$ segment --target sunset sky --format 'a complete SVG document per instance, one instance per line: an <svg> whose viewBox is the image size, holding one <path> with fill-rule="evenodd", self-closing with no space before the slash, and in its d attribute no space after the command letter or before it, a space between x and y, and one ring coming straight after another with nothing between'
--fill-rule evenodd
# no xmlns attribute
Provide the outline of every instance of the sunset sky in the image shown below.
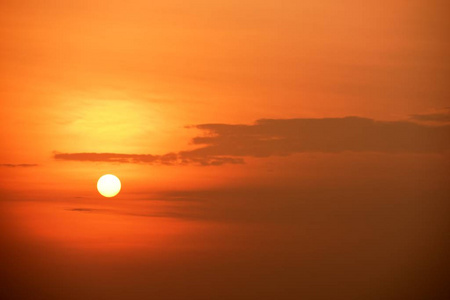
<svg viewBox="0 0 450 300"><path fill-rule="evenodd" d="M450 37L449 4L443 0L312 0L246 1L224 0L105 1L9 0L0 2L0 127L0 299L198 299L447 299L450 199ZM103 198L96 189L97 180L104 174L115 174L121 181L122 189L115 198Z"/></svg>

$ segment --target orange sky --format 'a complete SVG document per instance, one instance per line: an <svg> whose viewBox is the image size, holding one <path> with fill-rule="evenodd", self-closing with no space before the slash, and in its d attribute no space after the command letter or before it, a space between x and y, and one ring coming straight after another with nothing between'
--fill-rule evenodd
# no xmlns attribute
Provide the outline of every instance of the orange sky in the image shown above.
<svg viewBox="0 0 450 300"><path fill-rule="evenodd" d="M290 299L275 292L284 285L255 275L265 268L290 282L308 276L293 269L281 270L295 261L296 253L304 254L306 269L314 273L311 286L326 268L316 267L315 260L332 261L339 265L355 255L338 241L347 241L347 246L362 243L365 238L380 246L361 250L360 261L383 266L369 274L353 266L343 267L350 281L360 271L370 283L357 290L333 287L348 299L360 299L372 291L384 299L409 293L399 287L417 282L421 263L429 267L434 263L416 257L440 257L438 251L427 247L427 234L439 241L448 207L442 200L449 197L450 109L448 80L450 76L448 3L440 0L246 1L225 0L87 1L0 1L0 102L0 202L3 219L1 240L7 247L5 258L17 248L38 249L16 257L26 261L16 269L5 262L8 274L44 296L58 298L62 296L49 288L59 275L73 270L83 278L82 267L63 265L72 259L92 268L96 280L108 273L108 267L117 271L102 283L124 283L124 289L138 287L148 274L133 259L142 259L147 267L177 273L172 280L156 280L162 286L179 283L184 274L177 263L189 261L187 270L198 273L192 284L208 279L211 269L196 270L195 263L207 261L228 276L256 276L250 285L273 284L268 296ZM117 175L122 181L122 192L114 199L104 200L95 189L97 179L108 172ZM32 280L18 276L22 267L38 275L47 250L58 254L50 280L31 284ZM412 278L375 280L397 261L398 274L409 271L400 264L410 265ZM210 291L190 290L191 299L218 299L214 289L227 290L225 285L212 282ZM314 290L292 288L292 294L313 300ZM256 251L257 255L240 269L227 268L227 259L235 267ZM228 299L233 299L242 285L233 279ZM120 279L119 268L135 276L137 283ZM158 256L162 252L168 263L154 263L145 252ZM422 207L429 227L416 225ZM390 294L379 292L384 283L399 288ZM67 281L70 288L88 283L79 278ZM111 256L97 266L93 261L104 255L107 248ZM381 241L377 238L397 225L398 230ZM161 287L161 299L178 296ZM345 233L355 227L362 227L361 231L346 237ZM259 253L256 244L274 245ZM247 298L263 299L258 289ZM342 257L328 251L326 247L335 247ZM89 289L72 296L86 298ZM99 283L92 299L105 288ZM398 241L396 251L388 246ZM333 273L327 282L337 282Z"/></svg>
<svg viewBox="0 0 450 300"><path fill-rule="evenodd" d="M26 1L2 2L2 84L1 139L8 142L0 153L3 163L30 163L42 165L49 173L62 167L52 161L52 152L97 152L161 154L189 149L189 140L198 133L183 126L205 123L251 123L260 118L338 117L359 116L385 120L405 120L412 114L432 112L448 105L448 43L443 37L449 33L442 2L406 1L343 1L285 1L281 2L255 1L243 3L239 1L134 1L124 7L121 1L93 1L88 5L70 1ZM56 176L48 174L49 181L54 182Z"/></svg>

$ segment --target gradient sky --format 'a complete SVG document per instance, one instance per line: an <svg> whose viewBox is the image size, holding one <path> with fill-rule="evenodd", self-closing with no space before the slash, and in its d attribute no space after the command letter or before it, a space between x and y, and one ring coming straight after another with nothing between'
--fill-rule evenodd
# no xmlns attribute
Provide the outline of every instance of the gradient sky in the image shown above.
<svg viewBox="0 0 450 300"><path fill-rule="evenodd" d="M5 299L433 299L446 299L445 272L448 268L448 228L450 185L450 73L448 3L440 0L246 1L225 0L87 1L26 0L0 2L0 102L0 244L0 265ZM122 180L122 192L112 200L101 197L95 188L98 177L111 172Z"/></svg>

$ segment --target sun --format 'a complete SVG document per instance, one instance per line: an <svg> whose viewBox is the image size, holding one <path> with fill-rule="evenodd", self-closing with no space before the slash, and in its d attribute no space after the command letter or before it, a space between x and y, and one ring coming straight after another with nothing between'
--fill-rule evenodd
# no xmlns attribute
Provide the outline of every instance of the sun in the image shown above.
<svg viewBox="0 0 450 300"><path fill-rule="evenodd" d="M119 178L114 175L110 174L107 174L100 177L97 183L97 188L100 194L105 197L113 197L117 195L120 192L121 188L121 183L119 179Z"/></svg>

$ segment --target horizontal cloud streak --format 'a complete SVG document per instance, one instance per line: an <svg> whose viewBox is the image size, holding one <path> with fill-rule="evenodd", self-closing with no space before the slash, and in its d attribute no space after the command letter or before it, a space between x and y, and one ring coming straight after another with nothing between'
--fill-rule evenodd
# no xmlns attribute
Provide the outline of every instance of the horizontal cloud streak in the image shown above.
<svg viewBox="0 0 450 300"><path fill-rule="evenodd" d="M180 165L193 164L205 166L220 165L228 163L229 164L243 164L243 159L239 158L215 156L203 156L201 157L189 155L189 153L171 153L163 155L137 154L104 153L59 153L54 153L54 158L60 160L79 161L102 162L131 163L136 163L168 165Z"/></svg>
<svg viewBox="0 0 450 300"><path fill-rule="evenodd" d="M38 166L38 164L0 164L0 167L17 168L23 168L34 167Z"/></svg>
<svg viewBox="0 0 450 300"><path fill-rule="evenodd" d="M193 144L200 145L197 149L162 155L139 154L99 153L54 153L54 159L62 160L104 162L160 164L165 165L178 165L193 164L206 166L243 163L243 157L262 157L291 155L296 153L311 152L337 153L346 151L359 152L408 153L442 153L450 151L450 125L432 126L403 121L397 121L389 122L357 117L306 119L262 119L251 125L211 124L203 124L195 126L207 134L193 138Z"/></svg>
<svg viewBox="0 0 450 300"><path fill-rule="evenodd" d="M445 123L450 122L450 107L440 112L431 113L427 114L419 114L411 115L411 119L419 121L432 122L441 122Z"/></svg>

